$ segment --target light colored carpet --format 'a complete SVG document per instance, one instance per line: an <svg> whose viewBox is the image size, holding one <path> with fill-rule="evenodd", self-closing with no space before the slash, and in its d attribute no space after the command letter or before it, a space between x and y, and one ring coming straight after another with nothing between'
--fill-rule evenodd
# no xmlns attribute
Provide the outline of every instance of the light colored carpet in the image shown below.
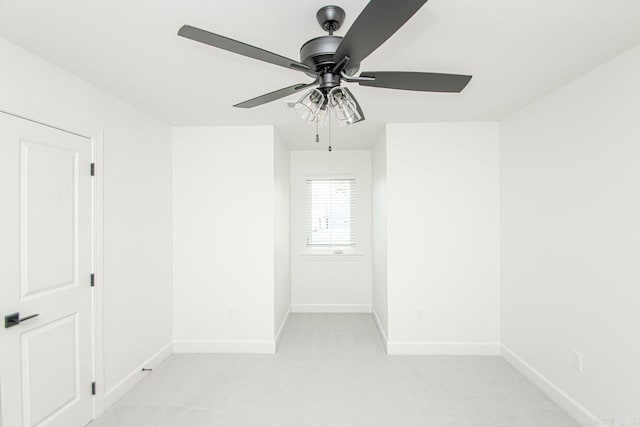
<svg viewBox="0 0 640 427"><path fill-rule="evenodd" d="M91 426L98 427L194 426L383 426L520 427L539 426L550 427L579 426L568 415L500 357L411 356L386 356L371 316L364 314L292 314L276 355L223 355L205 354L173 355Z"/></svg>

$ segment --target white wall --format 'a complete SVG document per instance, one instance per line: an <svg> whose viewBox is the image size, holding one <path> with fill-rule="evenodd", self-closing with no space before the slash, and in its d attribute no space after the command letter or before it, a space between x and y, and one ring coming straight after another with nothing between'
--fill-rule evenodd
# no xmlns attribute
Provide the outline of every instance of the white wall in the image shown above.
<svg viewBox="0 0 640 427"><path fill-rule="evenodd" d="M331 152L325 151L291 151L291 198L292 278L292 301L293 311L302 312L370 312L371 308L372 255L371 242L371 152L367 150L335 150ZM357 248L361 255L357 256L336 255L306 256L305 197L306 179L310 176L343 176L345 175L356 177L356 218Z"/></svg>
<svg viewBox="0 0 640 427"><path fill-rule="evenodd" d="M522 369L528 362L538 373L533 379L587 425L590 415L607 419L610 425L629 425L640 416L640 344L638 328L640 324L640 275L638 256L640 252L640 79L640 50L638 46L502 121L501 168L502 210L502 341L507 350L506 356ZM583 354L583 372L571 369L572 350Z"/></svg>
<svg viewBox="0 0 640 427"><path fill-rule="evenodd" d="M173 129L174 261L174 349L179 352L219 351L274 352L274 346L274 179L274 129L270 126L231 126L227 127L181 127Z"/></svg>
<svg viewBox="0 0 640 427"><path fill-rule="evenodd" d="M139 379L144 378L139 368L157 354L163 355L170 351L172 314L171 299L171 137L168 126L62 70L0 38L0 109L93 137L104 135L104 160L96 166L104 173L104 281L96 283L104 291L104 383L98 382L98 389L107 391L107 405Z"/></svg>
<svg viewBox="0 0 640 427"><path fill-rule="evenodd" d="M386 202L387 158L386 129L372 150L372 227L373 255L372 262L373 266L372 277L372 307L377 325L382 331L383 340L387 342L388 332L388 305L387 258L387 206Z"/></svg>
<svg viewBox="0 0 640 427"><path fill-rule="evenodd" d="M497 123L444 123L440 124L393 124L387 126L387 231L389 326L389 353L447 353L496 354L499 350L499 290L499 135Z"/></svg>
<svg viewBox="0 0 640 427"><path fill-rule="evenodd" d="M291 309L291 264L290 241L290 153L287 145L276 135L274 145L274 234L275 251L274 255L275 269L275 322L274 329L277 341L280 337L287 317Z"/></svg>

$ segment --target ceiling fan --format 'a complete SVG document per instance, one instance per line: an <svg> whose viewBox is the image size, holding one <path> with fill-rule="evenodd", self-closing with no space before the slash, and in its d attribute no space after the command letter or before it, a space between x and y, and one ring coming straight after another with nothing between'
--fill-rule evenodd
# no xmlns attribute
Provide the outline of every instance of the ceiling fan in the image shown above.
<svg viewBox="0 0 640 427"><path fill-rule="evenodd" d="M332 5L322 7L316 14L317 21L328 34L310 40L303 44L300 50L300 62L236 40L188 25L182 26L178 32L179 36L245 56L305 73L314 79L311 83L295 84L234 105L240 108L251 108L277 100L314 86L295 104L295 108L303 120L312 123L327 119L331 110L342 125L350 125L364 120L364 113L352 93L347 88L342 86L342 82L357 83L362 86L416 91L457 93L463 90L471 79L470 75L464 75L418 72L378 71L363 72L356 76L362 61L380 46L400 28L425 4L427 0L371 0L357 18L344 37L334 35L335 31L339 30L346 16L342 8Z"/></svg>

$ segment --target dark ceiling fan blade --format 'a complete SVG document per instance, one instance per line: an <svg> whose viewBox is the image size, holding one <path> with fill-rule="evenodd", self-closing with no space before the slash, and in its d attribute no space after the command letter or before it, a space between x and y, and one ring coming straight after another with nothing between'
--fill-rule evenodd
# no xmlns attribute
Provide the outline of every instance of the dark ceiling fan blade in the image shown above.
<svg viewBox="0 0 640 427"><path fill-rule="evenodd" d="M425 4L427 0L371 0L356 19L347 32L333 57L334 61L338 63L347 55L350 59L350 64L359 64L397 31L401 27Z"/></svg>
<svg viewBox="0 0 640 427"><path fill-rule="evenodd" d="M362 86L418 91L435 92L448 92L457 93L462 91L473 77L468 75L444 74L436 73L414 72L362 72L360 77L374 78L375 80L357 82Z"/></svg>
<svg viewBox="0 0 640 427"><path fill-rule="evenodd" d="M293 94L299 91L314 85L318 83L315 80L314 82L307 84L302 83L283 88L234 105L234 107L243 108L251 108L271 102Z"/></svg>
<svg viewBox="0 0 640 427"><path fill-rule="evenodd" d="M248 57L287 68L305 72L310 71L310 67L299 62L248 44L197 28L188 25L184 25L178 30L178 35L192 40Z"/></svg>

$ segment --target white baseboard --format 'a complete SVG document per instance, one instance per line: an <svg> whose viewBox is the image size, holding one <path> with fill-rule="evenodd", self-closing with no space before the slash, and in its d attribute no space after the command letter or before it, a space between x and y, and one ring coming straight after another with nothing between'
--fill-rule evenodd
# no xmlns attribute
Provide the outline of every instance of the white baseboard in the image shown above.
<svg viewBox="0 0 640 427"><path fill-rule="evenodd" d="M294 313L371 313L371 304L294 304L291 311Z"/></svg>
<svg viewBox="0 0 640 427"><path fill-rule="evenodd" d="M124 378L115 385L106 391L104 397L104 409L106 410L110 407L135 386L139 382L148 375L142 372L142 368L155 368L173 353L173 344L169 343L139 366L137 367Z"/></svg>
<svg viewBox="0 0 640 427"><path fill-rule="evenodd" d="M388 354L393 355L467 355L496 356L500 356L500 343L484 342L477 343L471 342L420 342L398 341L388 341L387 346Z"/></svg>
<svg viewBox="0 0 640 427"><path fill-rule="evenodd" d="M375 324L381 339L386 353L389 354L388 344L388 340L375 309L372 309L372 315L374 319Z"/></svg>
<svg viewBox="0 0 640 427"><path fill-rule="evenodd" d="M280 341L281 340L283 331L289 319L289 316L291 312L291 308L289 308L276 334L275 339L275 344L276 350L279 345Z"/></svg>
<svg viewBox="0 0 640 427"><path fill-rule="evenodd" d="M583 426L596 427L606 427L606 424L547 378L532 366L505 346L501 345L501 354L503 358L541 390L553 401L565 410L571 416Z"/></svg>
<svg viewBox="0 0 640 427"><path fill-rule="evenodd" d="M232 340L230 341L174 341L174 346L173 348L175 353L227 353L250 354L274 354L276 346L275 340L257 340L253 341L241 340Z"/></svg>

